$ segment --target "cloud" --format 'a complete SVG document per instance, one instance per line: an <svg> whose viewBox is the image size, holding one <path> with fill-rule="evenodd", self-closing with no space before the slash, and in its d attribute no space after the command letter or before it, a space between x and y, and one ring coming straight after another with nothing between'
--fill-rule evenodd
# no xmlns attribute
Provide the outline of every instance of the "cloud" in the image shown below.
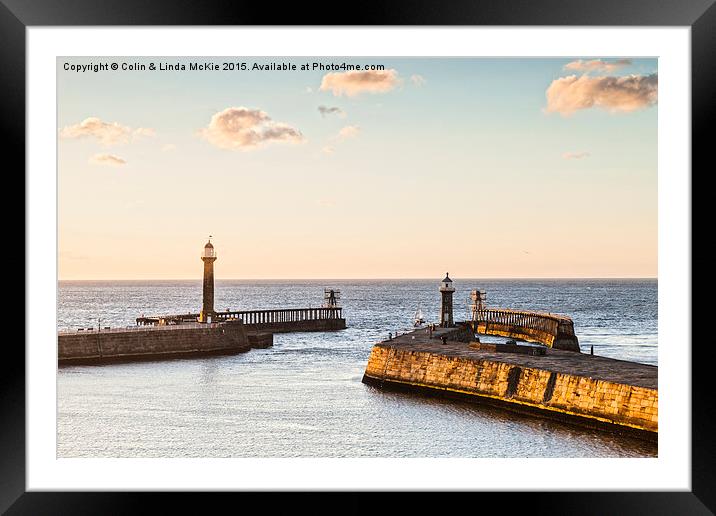
<svg viewBox="0 0 716 516"><path fill-rule="evenodd" d="M545 109L547 113L556 112L566 116L571 114L578 110L594 107L604 109L610 112L629 112L655 105L658 98L658 77L656 73L649 75L632 75L620 77L592 77L585 75L579 77L573 75L557 79L552 82L546 91L547 105Z"/></svg>
<svg viewBox="0 0 716 516"><path fill-rule="evenodd" d="M102 144L108 146L126 144L133 139L141 137L153 137L157 135L155 129L142 127L135 129L122 125L117 122L106 122L96 117L88 117L80 123L64 127L60 131L60 137L68 139L91 138L95 138Z"/></svg>
<svg viewBox="0 0 716 516"><path fill-rule="evenodd" d="M145 128L141 127L136 129L133 132L133 136L136 137L154 137L156 136L156 132L154 129L150 128Z"/></svg>
<svg viewBox="0 0 716 516"><path fill-rule="evenodd" d="M77 124L67 126L61 129L60 134L61 138L73 139L90 137L95 138L101 143L105 145L111 145L124 144L129 142L132 131L130 127L124 126L116 122L105 122L96 117L90 117Z"/></svg>
<svg viewBox="0 0 716 516"><path fill-rule="evenodd" d="M322 152L325 154L332 154L336 151L335 145L339 143L344 140L351 138L356 137L361 131L360 127L356 126L345 126L335 135L329 138L328 141L329 145L327 145L322 148Z"/></svg>
<svg viewBox="0 0 716 516"><path fill-rule="evenodd" d="M176 145L171 143L170 143L163 145L161 149L164 152L168 152L176 150Z"/></svg>
<svg viewBox="0 0 716 516"><path fill-rule="evenodd" d="M244 107L230 107L213 115L208 126L200 130L199 134L214 146L224 149L232 149L249 150L270 142L289 142L296 143L304 141L304 137L300 131L284 123L276 122L271 119L266 112L256 109L251 109Z"/></svg>
<svg viewBox="0 0 716 516"><path fill-rule="evenodd" d="M335 97L345 95L350 97L363 93L385 93L391 91L401 83L401 81L396 70L391 69L382 71L351 71L339 73L327 73L322 79L320 87L320 91L331 91Z"/></svg>
<svg viewBox="0 0 716 516"><path fill-rule="evenodd" d="M359 126L344 126L338 133L335 139L341 140L351 138L357 136L361 130Z"/></svg>
<svg viewBox="0 0 716 516"><path fill-rule="evenodd" d="M562 158L568 160L581 159L586 158L590 156L590 153L582 151L578 151L580 152L566 152L562 154Z"/></svg>
<svg viewBox="0 0 716 516"><path fill-rule="evenodd" d="M564 66L564 69L573 71L592 72L605 72L610 73L630 65L633 63L630 59L621 59L609 62L600 59L588 60L582 60L580 59L569 63Z"/></svg>
<svg viewBox="0 0 716 516"><path fill-rule="evenodd" d="M416 74L412 75L411 74L410 80L412 84L418 87L420 87L424 85L427 81L426 80L423 76Z"/></svg>
<svg viewBox="0 0 716 516"><path fill-rule="evenodd" d="M331 114L335 114L341 117L345 117L346 115L342 109L338 107L329 107L322 105L318 106L318 110L321 114L324 117Z"/></svg>
<svg viewBox="0 0 716 516"><path fill-rule="evenodd" d="M97 165L122 166L126 164L126 160L115 155L109 154L95 154L89 159L89 163Z"/></svg>

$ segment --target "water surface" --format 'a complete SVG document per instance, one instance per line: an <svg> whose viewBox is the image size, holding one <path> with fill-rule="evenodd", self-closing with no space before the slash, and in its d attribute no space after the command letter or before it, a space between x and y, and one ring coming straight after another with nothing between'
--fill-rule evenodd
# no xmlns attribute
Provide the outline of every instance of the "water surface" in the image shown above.
<svg viewBox="0 0 716 516"><path fill-rule="evenodd" d="M231 356L99 366L68 366L58 370L58 457L617 457L656 456L656 446L637 440L574 427L468 403L381 391L360 383L372 344L387 337L388 332L409 330L419 302L428 321L436 321L439 310L438 280L341 281L216 281L216 310L321 306L324 286L340 288L348 329L339 332L275 334L273 348ZM466 318L468 290L479 287L488 291L488 306L560 312L572 316L583 352L594 346L595 354L650 364L657 364L657 281L653 280L455 280L455 320ZM59 282L58 330L100 326L132 326L138 315L197 312L201 304L201 281L165 281L157 282Z"/></svg>

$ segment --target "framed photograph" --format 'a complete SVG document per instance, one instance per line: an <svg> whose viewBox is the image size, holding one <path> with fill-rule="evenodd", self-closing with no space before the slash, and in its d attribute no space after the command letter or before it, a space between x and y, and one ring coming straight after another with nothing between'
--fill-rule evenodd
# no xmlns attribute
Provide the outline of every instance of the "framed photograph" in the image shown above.
<svg viewBox="0 0 716 516"><path fill-rule="evenodd" d="M63 504L80 512L133 511L132 491L463 491L481 496L506 494L525 510L554 513L714 513L716 506L708 365L713 351L692 343L691 268L691 171L705 153L715 57L713 2L520 2L398 3L362 10L349 20L335 20L318 6L274 12L267 7L162 2L56 3L1 0L3 118L8 148L27 172L25 349L7 347L14 365L3 378L2 509L10 514L50 514Z"/></svg>

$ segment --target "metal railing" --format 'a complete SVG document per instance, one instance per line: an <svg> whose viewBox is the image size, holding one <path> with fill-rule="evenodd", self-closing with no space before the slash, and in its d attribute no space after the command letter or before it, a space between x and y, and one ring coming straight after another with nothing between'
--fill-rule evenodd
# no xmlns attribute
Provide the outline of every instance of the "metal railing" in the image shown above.
<svg viewBox="0 0 716 516"><path fill-rule="evenodd" d="M242 319L245 324L274 324L321 320L342 319L342 307L318 307L316 308L307 308L264 310L233 311L217 312L212 315L215 320L223 320Z"/></svg>
<svg viewBox="0 0 716 516"><path fill-rule="evenodd" d="M306 321L331 320L342 319L342 307L317 307L315 308L302 308L234 311L214 312L211 316L213 322L223 322L235 320L242 320L244 324L255 325L267 324L296 323ZM161 316L140 317L136 320L138 325L163 325L172 323L183 324L197 321L199 314L190 314L165 315Z"/></svg>
<svg viewBox="0 0 716 516"><path fill-rule="evenodd" d="M535 312L504 309L483 309L472 311L472 323L483 323L487 325L502 325L539 331L551 334L556 336L559 333L573 334L573 322L571 318L563 315L540 312Z"/></svg>

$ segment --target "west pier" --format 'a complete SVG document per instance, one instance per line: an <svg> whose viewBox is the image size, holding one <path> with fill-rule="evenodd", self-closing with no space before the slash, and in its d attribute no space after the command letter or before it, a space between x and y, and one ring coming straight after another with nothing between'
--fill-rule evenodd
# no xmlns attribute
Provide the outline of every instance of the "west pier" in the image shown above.
<svg viewBox="0 0 716 516"><path fill-rule="evenodd" d="M548 313L485 308L480 291L473 291L472 320L454 323L452 317L452 282L447 275L440 288L442 299L439 325L432 325L389 338L373 345L362 382L381 389L398 390L488 404L517 412L554 419L567 423L631 435L656 442L658 434L658 367L581 353L572 321L568 316ZM480 342L480 335L497 335L516 339L501 343Z"/></svg>
<svg viewBox="0 0 716 516"><path fill-rule="evenodd" d="M338 331L346 328L346 321L338 303L340 292L333 289L325 289L323 306L316 308L296 308L215 312L214 307L214 263L217 259L213 244L209 241L205 246L201 258L204 264L202 291L202 309L199 313L147 316L136 317L136 326L123 328L92 328L58 332L58 365L88 364L185 358L209 355L241 353L255 348L265 348L273 346L273 333L299 332Z"/></svg>

